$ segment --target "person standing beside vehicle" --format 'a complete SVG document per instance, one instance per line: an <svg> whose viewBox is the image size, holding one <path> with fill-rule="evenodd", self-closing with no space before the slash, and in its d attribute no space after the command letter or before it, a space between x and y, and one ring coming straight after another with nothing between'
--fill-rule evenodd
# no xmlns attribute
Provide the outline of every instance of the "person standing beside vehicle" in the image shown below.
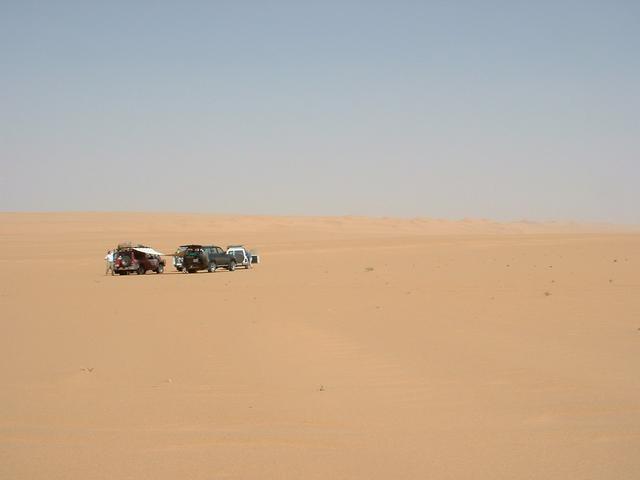
<svg viewBox="0 0 640 480"><path fill-rule="evenodd" d="M115 251L113 250L109 250L106 255L105 257L106 265L105 275L106 275L110 272L113 277L114 273L114 263Z"/></svg>

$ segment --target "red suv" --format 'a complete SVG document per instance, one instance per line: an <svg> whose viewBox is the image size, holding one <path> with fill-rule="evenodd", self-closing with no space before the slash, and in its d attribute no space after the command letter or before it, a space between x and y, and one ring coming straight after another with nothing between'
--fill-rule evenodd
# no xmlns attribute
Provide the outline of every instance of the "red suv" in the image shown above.
<svg viewBox="0 0 640 480"><path fill-rule="evenodd" d="M121 275L126 275L132 273L136 273L140 275L144 274L149 270L158 273L163 273L165 265L165 260L160 257L160 253L148 247L139 246L130 248L118 249L115 254L114 261L114 273Z"/></svg>

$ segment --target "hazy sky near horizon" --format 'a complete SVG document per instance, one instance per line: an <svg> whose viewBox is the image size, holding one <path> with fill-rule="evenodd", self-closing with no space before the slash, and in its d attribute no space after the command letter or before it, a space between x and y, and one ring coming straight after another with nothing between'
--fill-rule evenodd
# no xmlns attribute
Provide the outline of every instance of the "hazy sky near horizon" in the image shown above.
<svg viewBox="0 0 640 480"><path fill-rule="evenodd" d="M600 221L640 224L640 1L446 2L341 1L207 2L64 2L0 1L0 210L141 210L263 214L354 215Z"/></svg>

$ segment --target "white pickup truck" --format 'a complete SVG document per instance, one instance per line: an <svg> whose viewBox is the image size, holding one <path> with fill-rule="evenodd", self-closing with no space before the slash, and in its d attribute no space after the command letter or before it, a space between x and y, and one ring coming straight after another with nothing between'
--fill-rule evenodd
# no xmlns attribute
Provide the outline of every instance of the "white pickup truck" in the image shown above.
<svg viewBox="0 0 640 480"><path fill-rule="evenodd" d="M241 245L232 245L227 247L226 252L227 254L231 255L235 258L237 266L243 266L247 269L251 268L252 264L256 264L260 263L260 259L259 255L250 253L251 252Z"/></svg>

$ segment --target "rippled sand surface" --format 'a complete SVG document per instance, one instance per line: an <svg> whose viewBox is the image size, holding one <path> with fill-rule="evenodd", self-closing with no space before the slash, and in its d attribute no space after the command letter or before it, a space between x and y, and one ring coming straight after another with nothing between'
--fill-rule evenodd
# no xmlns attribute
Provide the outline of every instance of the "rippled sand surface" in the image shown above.
<svg viewBox="0 0 640 480"><path fill-rule="evenodd" d="M58 214L0 214L0 478L13 479L505 479L640 479L640 234L604 226L395 219L62 213ZM262 263L254 269L180 275L169 266L164 274L104 276L105 250L124 240L142 242L168 254L182 243L244 244L260 251Z"/></svg>

